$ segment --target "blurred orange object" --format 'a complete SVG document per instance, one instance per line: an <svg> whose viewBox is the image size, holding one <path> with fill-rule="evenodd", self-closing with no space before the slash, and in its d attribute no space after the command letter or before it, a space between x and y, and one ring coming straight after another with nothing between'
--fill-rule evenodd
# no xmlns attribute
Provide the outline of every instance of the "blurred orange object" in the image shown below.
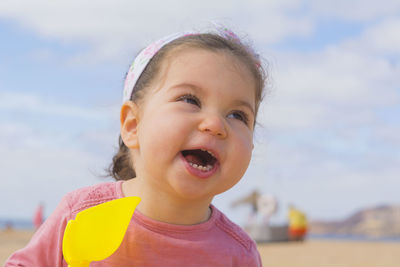
<svg viewBox="0 0 400 267"><path fill-rule="evenodd" d="M307 233L307 228L308 224L306 216L304 213L290 205L289 210L289 236L290 240L297 241L303 241Z"/></svg>

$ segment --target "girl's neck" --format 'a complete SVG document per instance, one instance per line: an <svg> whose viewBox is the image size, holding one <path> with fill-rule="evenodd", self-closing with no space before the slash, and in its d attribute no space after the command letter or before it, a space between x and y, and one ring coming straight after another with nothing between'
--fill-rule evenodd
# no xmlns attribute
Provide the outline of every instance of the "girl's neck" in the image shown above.
<svg viewBox="0 0 400 267"><path fill-rule="evenodd" d="M155 190L147 184L142 182L141 178L136 178L126 181L122 185L122 190L125 196L138 196L142 199L137 208L144 215L154 220L172 224L183 225L192 225L201 223L206 221L210 218L211 214L210 204L212 199L200 201L190 200L192 201L172 198L165 192L159 192L161 191L154 192Z"/></svg>

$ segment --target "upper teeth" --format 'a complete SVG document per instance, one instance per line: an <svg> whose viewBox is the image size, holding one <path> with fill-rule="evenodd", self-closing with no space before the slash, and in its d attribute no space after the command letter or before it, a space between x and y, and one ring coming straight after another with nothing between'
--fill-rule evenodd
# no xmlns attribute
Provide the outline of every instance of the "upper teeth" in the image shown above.
<svg viewBox="0 0 400 267"><path fill-rule="evenodd" d="M201 151L208 152L211 156L215 157L215 155L210 151L204 149L200 149Z"/></svg>

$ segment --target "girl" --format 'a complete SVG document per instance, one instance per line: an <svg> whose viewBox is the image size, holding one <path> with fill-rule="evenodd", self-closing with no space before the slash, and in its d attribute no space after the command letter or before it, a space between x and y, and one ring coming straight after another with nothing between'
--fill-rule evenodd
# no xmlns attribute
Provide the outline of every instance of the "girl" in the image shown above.
<svg viewBox="0 0 400 267"><path fill-rule="evenodd" d="M123 241L117 251L111 257L99 262L92 262L90 266L261 266L261 261L254 242L242 230L211 204L213 197L231 188L242 178L251 159L254 127L264 85L264 73L257 56L231 32L225 29L217 33L181 33L169 36L150 45L137 56L126 77L121 115L121 133L119 143L119 151L114 157L109 170L117 181L97 185L77 190L66 195L54 212L34 235L27 247L14 253L4 266L66 266L62 253L62 238L67 221L74 218L78 212L100 203L127 196L138 196L142 199L134 214Z"/></svg>

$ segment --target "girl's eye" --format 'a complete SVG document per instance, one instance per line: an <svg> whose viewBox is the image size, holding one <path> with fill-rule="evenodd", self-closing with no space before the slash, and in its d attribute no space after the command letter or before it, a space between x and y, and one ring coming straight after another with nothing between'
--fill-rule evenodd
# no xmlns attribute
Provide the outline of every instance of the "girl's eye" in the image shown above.
<svg viewBox="0 0 400 267"><path fill-rule="evenodd" d="M181 101L198 106L199 108L201 105L200 101L196 96L189 94L181 96L177 99L177 101Z"/></svg>
<svg viewBox="0 0 400 267"><path fill-rule="evenodd" d="M246 113L242 111L234 111L227 117L229 117L240 120L241 121L247 125L248 125L249 119Z"/></svg>

